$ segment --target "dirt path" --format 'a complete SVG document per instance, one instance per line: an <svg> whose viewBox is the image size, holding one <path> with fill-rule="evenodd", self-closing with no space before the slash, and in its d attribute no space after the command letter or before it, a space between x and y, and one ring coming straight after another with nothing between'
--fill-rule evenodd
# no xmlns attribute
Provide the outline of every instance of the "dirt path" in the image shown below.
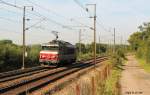
<svg viewBox="0 0 150 95"><path fill-rule="evenodd" d="M120 79L121 89L121 95L150 95L150 73L145 72L140 66L139 68L139 65L135 58L133 57L135 56L128 56L128 62L124 67L124 69L121 75L121 81Z"/></svg>

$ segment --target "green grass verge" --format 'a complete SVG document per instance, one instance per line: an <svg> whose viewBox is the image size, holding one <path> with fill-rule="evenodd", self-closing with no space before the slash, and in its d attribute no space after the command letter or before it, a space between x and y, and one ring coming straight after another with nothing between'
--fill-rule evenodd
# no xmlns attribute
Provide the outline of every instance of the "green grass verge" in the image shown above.
<svg viewBox="0 0 150 95"><path fill-rule="evenodd" d="M125 64L123 65L128 64L128 60L124 60L123 62Z"/></svg>
<svg viewBox="0 0 150 95"><path fill-rule="evenodd" d="M80 54L80 57L78 54L77 60L84 60L82 59L86 60L92 58L92 53L89 53L85 54Z"/></svg>
<svg viewBox="0 0 150 95"><path fill-rule="evenodd" d="M118 83L121 73L121 69L114 68L112 71L111 75L109 76L105 83L104 91L104 95L119 95L119 89L117 89L118 85L117 83Z"/></svg>
<svg viewBox="0 0 150 95"><path fill-rule="evenodd" d="M78 54L77 59L78 60L85 60L93 58L93 53L87 53L85 54L80 54L80 57ZM105 56L107 54L102 53L104 54L98 54L95 56Z"/></svg>
<svg viewBox="0 0 150 95"><path fill-rule="evenodd" d="M138 61L140 65L145 71L150 73L150 63L146 63L146 61L144 59L136 58Z"/></svg>

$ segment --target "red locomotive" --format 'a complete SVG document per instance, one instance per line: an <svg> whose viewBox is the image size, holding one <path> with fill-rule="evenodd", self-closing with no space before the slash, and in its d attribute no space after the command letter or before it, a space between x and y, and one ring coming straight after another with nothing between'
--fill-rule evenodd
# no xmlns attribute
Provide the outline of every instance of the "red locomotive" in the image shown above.
<svg viewBox="0 0 150 95"><path fill-rule="evenodd" d="M65 63L72 63L76 61L76 47L68 42L67 42L60 40L54 40L48 43L42 44L41 47L42 45L42 50L40 52L40 56L39 61L40 63L49 65L52 64L56 64L57 66L59 65L63 65Z"/></svg>

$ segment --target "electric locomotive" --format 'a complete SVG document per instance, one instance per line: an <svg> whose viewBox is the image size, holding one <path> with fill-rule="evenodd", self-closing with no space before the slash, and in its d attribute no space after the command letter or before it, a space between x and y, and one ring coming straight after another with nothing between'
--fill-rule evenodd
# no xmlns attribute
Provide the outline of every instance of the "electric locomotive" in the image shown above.
<svg viewBox="0 0 150 95"><path fill-rule="evenodd" d="M60 40L52 40L51 42L45 43L41 45L42 49L40 52L40 56L39 61L41 64L47 65L54 64L58 66L63 65L66 63L72 63L76 61L76 47L68 42Z"/></svg>

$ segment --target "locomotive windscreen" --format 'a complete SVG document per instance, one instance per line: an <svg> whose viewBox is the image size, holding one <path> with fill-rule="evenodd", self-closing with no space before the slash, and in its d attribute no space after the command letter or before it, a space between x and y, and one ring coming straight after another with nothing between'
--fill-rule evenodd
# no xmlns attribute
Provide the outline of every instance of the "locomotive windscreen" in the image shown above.
<svg viewBox="0 0 150 95"><path fill-rule="evenodd" d="M58 50L59 49L58 46L42 46L42 50Z"/></svg>

